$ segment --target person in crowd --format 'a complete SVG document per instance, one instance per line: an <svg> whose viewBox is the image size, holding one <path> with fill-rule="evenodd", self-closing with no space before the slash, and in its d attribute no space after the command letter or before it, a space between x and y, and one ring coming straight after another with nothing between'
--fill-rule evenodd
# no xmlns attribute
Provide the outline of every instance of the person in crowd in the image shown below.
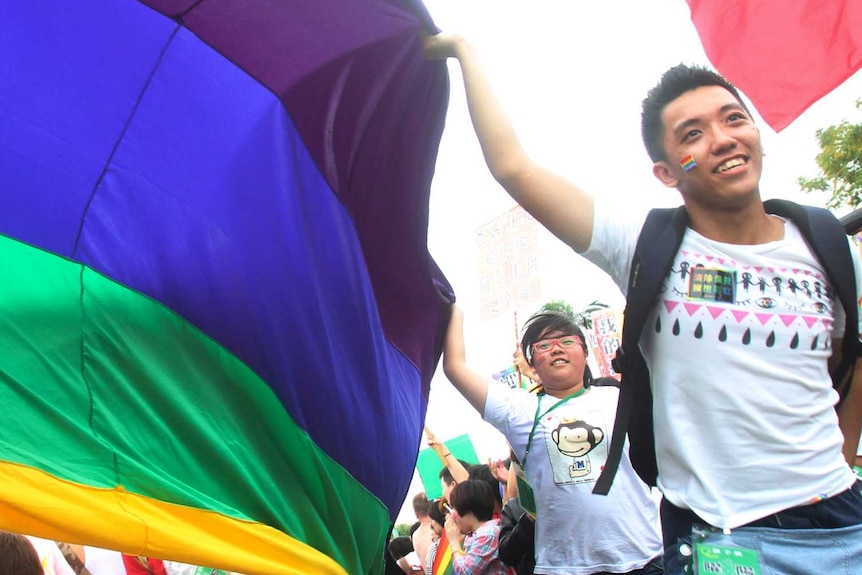
<svg viewBox="0 0 862 575"><path fill-rule="evenodd" d="M430 518L428 514L429 503L425 491L414 496L412 501L413 509L419 523L419 527L411 536L412 543L418 557L421 565L425 565L426 556L433 539L434 533L431 527Z"/></svg>
<svg viewBox="0 0 862 575"><path fill-rule="evenodd" d="M510 570L498 557L499 534L500 530L499 521L493 518L495 503L494 491L485 480L467 480L456 485L451 494L451 502L454 510L446 519L445 528L453 555L452 565L455 575L510 575ZM460 541L460 535L466 536L462 545Z"/></svg>
<svg viewBox="0 0 862 575"><path fill-rule="evenodd" d="M516 575L533 575L535 564L535 519L531 514L526 512L521 505L517 488L516 466L510 464L507 470L506 495L501 515L501 524L499 548L499 557L506 564L515 568Z"/></svg>
<svg viewBox="0 0 862 575"><path fill-rule="evenodd" d="M19 534L0 530L0 575L45 575L35 548L28 538Z"/></svg>
<svg viewBox="0 0 862 575"><path fill-rule="evenodd" d="M746 549L745 537L766 541L778 551L759 556L776 573L817 573L843 569L862 573L862 487L850 469L862 427L862 385L850 385L860 374L858 326L844 327L848 310L839 302L821 256L815 255L806 236L804 216L771 214L761 198L760 182L765 156L758 127L735 87L710 69L681 65L670 68L643 101L641 131L656 179L681 193L682 240L647 318L638 346L619 359L625 381L627 369L641 371L638 355L650 373L631 388L647 398L636 407L643 416L620 424L639 426L628 435L640 444L634 458L643 476L663 492L661 515L668 573L683 573L691 557L695 527L717 529ZM557 237L610 274L625 294L638 281L641 262L632 260L646 215L632 222L567 180L531 161L489 86L474 50L464 39L447 33L424 39L426 58L455 58L460 64L472 121L490 171L507 192ZM847 395L840 407L829 369L835 366L850 368L836 383ZM483 411L486 402L484 386L469 386L468 397ZM857 293L862 285L858 252L851 249ZM794 542L800 540L818 540L816 557ZM628 474L621 462L609 498ZM555 333L545 337L554 353L564 352ZM537 544L543 533L541 513L537 518ZM853 355L844 358L846 337ZM547 389L549 383L539 368L540 378ZM540 552L537 572L544 570Z"/></svg>
<svg viewBox="0 0 862 575"><path fill-rule="evenodd" d="M34 536L25 535L35 549L45 575L76 575L67 562L62 552L55 541Z"/></svg>
<svg viewBox="0 0 862 575"><path fill-rule="evenodd" d="M435 435L426 425L424 429L427 443L437 454L444 466L439 475L444 498L448 501L448 495L454 487L456 483L467 480L469 476L468 468L470 464L462 460L455 458L449 449L442 442L438 441Z"/></svg>
<svg viewBox="0 0 862 575"><path fill-rule="evenodd" d="M442 491L442 496L446 503L450 505L450 496L452 491L458 483L469 479L469 470L470 464L462 460L454 459L456 470L453 474L451 467L447 466L442 468L439 473L439 477ZM456 475L462 478L456 481Z"/></svg>
<svg viewBox="0 0 862 575"><path fill-rule="evenodd" d="M483 481L489 485L494 495L494 506L493 517L499 519L502 508L505 486L500 482L489 465L485 464L473 464L468 467L468 475L469 479Z"/></svg>
<svg viewBox="0 0 862 575"><path fill-rule="evenodd" d="M647 487L637 476L624 454L618 483L607 497L594 496L591 491L607 457L607 449L615 418L618 389L612 386L585 388L583 381L586 365L586 345L581 330L567 315L551 312L534 315L526 323L522 341L523 352L540 376L544 391L538 395L500 385L489 385L487 378L467 367L463 330L463 312L453 305L450 323L444 340L443 367L445 375L486 420L503 433L521 464L535 496L536 508L536 573L551 575L588 575L607 572L648 574L661 573L661 539L658 527L658 508Z"/></svg>
<svg viewBox="0 0 862 575"><path fill-rule="evenodd" d="M403 572L411 574L421 573L425 570L420 563L416 554L409 536L400 536L392 539L388 546L388 552Z"/></svg>
<svg viewBox="0 0 862 575"><path fill-rule="evenodd" d="M424 565L426 575L433 575L433 567L443 531L445 522L445 514L443 510L443 504L445 500L439 498L429 502L428 510L429 522L433 535L432 542L426 555L426 560Z"/></svg>
<svg viewBox="0 0 862 575"><path fill-rule="evenodd" d="M123 553L122 555L123 563L125 567L127 575L167 575L163 560L137 555L131 555Z"/></svg>

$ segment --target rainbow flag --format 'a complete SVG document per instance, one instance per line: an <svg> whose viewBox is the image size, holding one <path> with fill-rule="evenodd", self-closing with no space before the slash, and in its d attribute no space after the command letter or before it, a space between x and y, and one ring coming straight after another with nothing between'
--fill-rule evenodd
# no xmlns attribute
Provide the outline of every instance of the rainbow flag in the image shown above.
<svg viewBox="0 0 862 575"><path fill-rule="evenodd" d="M697 165L695 160L692 155L688 155L679 162L680 164L687 173L694 169Z"/></svg>
<svg viewBox="0 0 862 575"><path fill-rule="evenodd" d="M420 29L434 27L420 2L413 0L244 0L44 0L4 4L0 21L0 77L0 108L0 404L10 417L0 432L0 529L256 575L383 573L386 536L409 488L447 313L448 284L429 256L426 241L430 185L448 99L447 65L422 57Z"/></svg>
<svg viewBox="0 0 862 575"><path fill-rule="evenodd" d="M448 540L446 531L444 530L439 541L434 561L432 564L432 575L454 575L454 567L452 563L452 552Z"/></svg>

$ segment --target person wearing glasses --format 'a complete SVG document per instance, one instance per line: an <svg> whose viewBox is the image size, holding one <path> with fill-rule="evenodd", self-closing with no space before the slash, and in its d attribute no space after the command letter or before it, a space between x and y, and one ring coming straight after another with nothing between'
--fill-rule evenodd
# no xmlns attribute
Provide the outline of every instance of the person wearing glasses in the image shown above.
<svg viewBox="0 0 862 575"><path fill-rule="evenodd" d="M467 367L463 330L463 312L454 305L444 344L443 369L448 379L487 421L505 435L522 470L518 484L523 505L525 490L531 490L534 501L536 564L534 573L545 575L593 575L609 573L628 573L651 575L663 573L662 546L657 503L632 468L626 449L621 462L617 479L607 497L595 496L590 492L604 465L614 425L619 388L603 384L584 387L587 349L583 333L567 315L553 312L537 313L526 322L521 343L522 352L539 376L544 388L538 395L500 385L491 385L485 377Z"/></svg>

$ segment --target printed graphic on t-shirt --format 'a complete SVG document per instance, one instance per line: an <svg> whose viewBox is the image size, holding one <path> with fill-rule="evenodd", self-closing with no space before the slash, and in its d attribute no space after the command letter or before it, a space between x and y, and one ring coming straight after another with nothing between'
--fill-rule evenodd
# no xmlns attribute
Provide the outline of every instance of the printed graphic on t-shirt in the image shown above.
<svg viewBox="0 0 862 575"><path fill-rule="evenodd" d="M540 423L545 440L556 485L566 485L593 482L598 478L607 458L607 444L605 426L601 412L597 410L584 411L579 409L576 416L573 410L564 408L545 415Z"/></svg>
<svg viewBox="0 0 862 575"><path fill-rule="evenodd" d="M735 303L736 283L735 272L728 270L696 267L691 269L688 296L690 300L714 301L731 303Z"/></svg>
<svg viewBox="0 0 862 575"><path fill-rule="evenodd" d="M654 332L705 339L720 343L769 348L779 345L787 349L828 349L831 344L830 332L833 320L834 295L826 279L818 272L807 269L745 266L729 259L680 250L665 284L661 312L655 316Z"/></svg>

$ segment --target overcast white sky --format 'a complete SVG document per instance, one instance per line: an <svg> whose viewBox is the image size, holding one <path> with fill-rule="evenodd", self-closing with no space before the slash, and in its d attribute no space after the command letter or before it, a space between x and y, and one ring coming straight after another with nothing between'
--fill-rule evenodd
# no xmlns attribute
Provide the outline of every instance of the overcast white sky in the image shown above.
<svg viewBox="0 0 862 575"><path fill-rule="evenodd" d="M493 85L529 153L540 162L566 176L598 197L607 198L625 210L645 210L650 207L678 205L678 194L661 186L652 176L651 165L640 140L640 103L664 70L681 62L708 65L684 0L621 0L613 3L572 0L424 0L436 22L443 30L462 33L476 46ZM511 353L508 335L501 339L478 319L479 289L473 231L515 205L488 174L468 118L458 64L449 63L451 86L449 110L432 186L429 237L429 251L452 283L465 314L468 361L482 372L503 369ZM758 118L767 155L761 189L764 198L781 197L822 206L828 198L800 193L796 178L817 174L815 130L846 119L862 123L862 115L852 105L862 94L862 74L857 73L778 135ZM507 456L506 443L459 397L439 370L433 381L427 423L442 440L466 433L471 435L480 458ZM562 247L553 264L560 267L543 277L549 296L565 298L577 308L596 299L620 305L622 298L608 279ZM413 495L423 489L416 476L398 522L411 522L414 518L409 503Z"/></svg>

